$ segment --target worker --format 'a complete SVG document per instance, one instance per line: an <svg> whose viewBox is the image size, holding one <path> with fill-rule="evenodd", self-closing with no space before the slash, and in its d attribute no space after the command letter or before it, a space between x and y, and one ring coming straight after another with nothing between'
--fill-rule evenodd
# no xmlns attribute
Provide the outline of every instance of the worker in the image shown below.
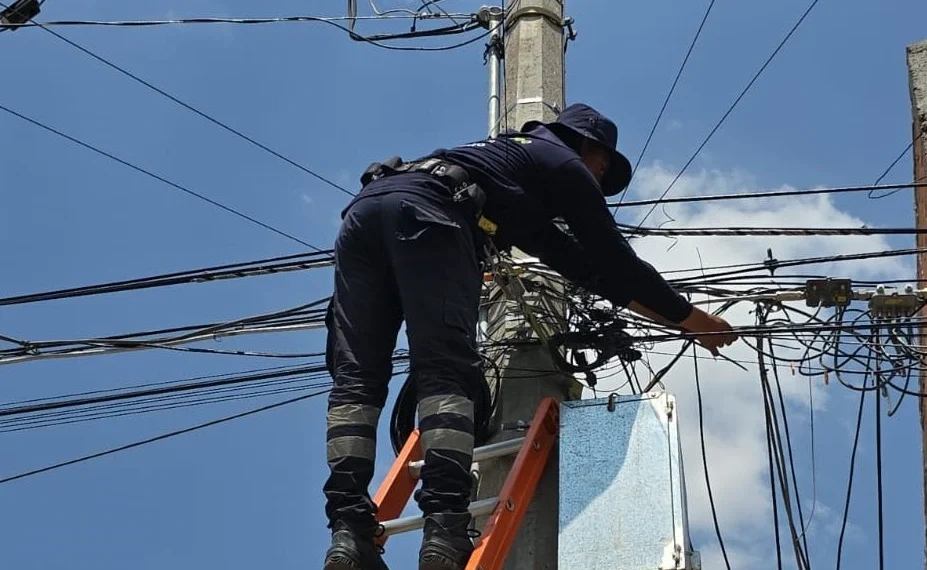
<svg viewBox="0 0 927 570"><path fill-rule="evenodd" d="M535 256L558 273L617 305L691 333L712 353L737 339L727 321L692 306L649 264L638 257L617 228L604 199L625 189L631 180L631 165L617 149L617 126L589 105L573 104L550 123L534 121L498 137L437 151L406 164L397 158L372 165L362 177L363 188L342 213L342 223L335 244L334 291L325 322L328 328L327 363L334 381L327 416L327 459L331 474L323 486L332 544L326 555L324 570L386 569L373 538L382 528L375 519L376 508L367 491L374 472L377 427L392 374L392 356L401 322L405 322L418 399L419 427L424 458L416 500L425 520L419 556L419 570L456 570L464 568L472 551L469 506L473 482L470 470L474 443L474 402L484 381L477 343L478 307L488 244L505 251L513 246ZM568 224L572 236L558 229L551 220L560 217Z"/></svg>

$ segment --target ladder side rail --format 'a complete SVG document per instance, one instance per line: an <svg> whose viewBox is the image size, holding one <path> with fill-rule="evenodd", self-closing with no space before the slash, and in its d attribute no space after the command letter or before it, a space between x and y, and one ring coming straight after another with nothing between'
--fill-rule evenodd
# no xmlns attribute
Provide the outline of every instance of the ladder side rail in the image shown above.
<svg viewBox="0 0 927 570"><path fill-rule="evenodd" d="M538 483L543 473L559 432L559 406L554 398L545 398L538 407L523 444L506 479L493 512L486 524L481 538L469 560L465 570L500 570L517 535L520 524L534 495Z"/></svg>
<svg viewBox="0 0 927 570"><path fill-rule="evenodd" d="M423 459L420 431L416 428L411 433L380 486L374 498L374 502L377 506L377 521L381 523L399 518L412 495L418 483L418 479L410 472L409 464ZM388 536L384 534L375 537L375 542L381 546L386 542Z"/></svg>

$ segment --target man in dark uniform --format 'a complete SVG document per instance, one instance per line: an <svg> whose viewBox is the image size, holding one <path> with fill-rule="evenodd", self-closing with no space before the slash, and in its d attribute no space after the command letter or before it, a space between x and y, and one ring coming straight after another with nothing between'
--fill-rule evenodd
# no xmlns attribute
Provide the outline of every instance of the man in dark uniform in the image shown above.
<svg viewBox="0 0 927 570"><path fill-rule="evenodd" d="M334 295L328 312L327 362L335 383L328 403L327 458L331 473L324 487L333 543L326 556L325 570L386 569L372 539L378 527L368 489L373 475L377 427L392 373L391 359L400 325L405 320L418 398L419 426L425 458L417 501L425 519L419 570L459 570L465 566L473 547L468 533L474 424L474 403L484 382L476 340L484 239L490 239L501 251L514 246L536 257L563 276L618 305L701 336L698 341L713 353L737 339L728 323L695 307L676 292L651 265L638 258L615 224L604 199L626 189L631 177L631 164L617 149L617 126L588 105L569 105L553 123L528 122L520 131L450 149L441 149L417 161L370 170L364 188L343 213L343 223L336 241ZM565 220L574 236L568 236L551 222L557 216Z"/></svg>

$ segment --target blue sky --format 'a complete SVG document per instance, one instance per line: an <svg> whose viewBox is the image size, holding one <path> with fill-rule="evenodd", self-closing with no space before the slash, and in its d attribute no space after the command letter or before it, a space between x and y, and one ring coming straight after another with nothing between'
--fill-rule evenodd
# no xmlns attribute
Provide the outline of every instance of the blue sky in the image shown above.
<svg viewBox="0 0 927 570"><path fill-rule="evenodd" d="M319 563L329 540L322 514L325 399L317 399L83 464L0 485L0 532L5 567L21 569L94 568L307 568ZM56 28L57 32L349 189L369 162L393 154L412 156L485 136L486 78L481 42L450 52L394 52L355 42L326 24L298 23L254 26L201 25L148 28ZM888 3L822 0L670 194L871 184L911 139L904 46L924 37L927 4L910 0ZM4 246L1 297L301 252L306 248L0 112L0 238ZM330 247L347 196L197 116L37 28L0 34L4 65L0 103L323 248ZM592 104L618 121L622 149L635 160L708 2L599 2L569 3L579 37L569 46L567 99ZM328 269L0 308L0 334L35 340L81 338L238 318L293 307L330 294ZM634 196L658 195L806 7L806 1L716 4L642 165ZM721 523L740 562L772 567L763 453L757 454L756 377L712 362L701 371L711 375L709 448ZM0 400L5 402L280 365L268 359L146 351L137 353L15 364L0 370ZM0 436L1 477L273 402L267 398L10 433ZM910 190L876 202L862 195L768 204L768 211L745 205L672 209L679 225L835 225L910 226L914 220ZM884 423L888 566L921 564L923 532L919 442L914 401L909 399L901 412ZM855 394L818 381L816 472L820 520L812 535L813 564L832 566L855 411ZM912 246L912 238L877 238L689 240L668 251L666 240L642 240L639 251L662 269L691 267L695 245L707 264L759 260L771 243L779 257ZM191 0L180 6L159 2L126 4L52 0L45 3L41 20L93 19L118 20L206 16L343 15L345 2L280 1L256 9L254 2ZM866 427L843 568L869 568L876 563L873 443ZM281 352L317 352L324 346L322 330L228 340L210 346ZM715 561L714 541L701 495L698 455L686 456L697 546ZM913 261L854 264L850 277L901 278L913 276ZM806 379L785 376L799 428L807 432ZM417 536L394 541L386 559L396 567L411 563L417 551ZM666 379L692 412L690 365ZM884 182L911 180L908 155ZM467 13L480 5L470 0L446 0L445 9ZM378 479L392 459L383 429ZM362 33L398 29L364 21ZM734 499L727 489L753 493L751 501ZM809 458L798 469L810 490ZM636 222L641 212L626 209L619 219ZM745 311L734 324L753 324ZM658 209L647 223L663 221Z"/></svg>

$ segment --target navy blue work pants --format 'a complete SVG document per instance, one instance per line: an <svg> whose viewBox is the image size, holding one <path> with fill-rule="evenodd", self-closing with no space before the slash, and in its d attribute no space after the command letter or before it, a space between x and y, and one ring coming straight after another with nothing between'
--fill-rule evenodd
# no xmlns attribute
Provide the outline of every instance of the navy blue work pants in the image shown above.
<svg viewBox="0 0 927 570"><path fill-rule="evenodd" d="M421 473L422 490L415 496L423 514L465 512L469 506L472 484L470 471L474 437L474 403L483 382L481 360L476 343L481 272L475 239L475 224L445 196L396 191L359 199L346 212L335 245L335 288L327 319L328 332L327 363L335 384L329 398L327 421L327 459L331 474L324 486L328 521L340 519L359 527L371 526L376 508L367 492L374 472L377 424L387 398L387 387L392 374L392 357L401 323L405 319L411 367L416 383L419 423L426 463Z"/></svg>

